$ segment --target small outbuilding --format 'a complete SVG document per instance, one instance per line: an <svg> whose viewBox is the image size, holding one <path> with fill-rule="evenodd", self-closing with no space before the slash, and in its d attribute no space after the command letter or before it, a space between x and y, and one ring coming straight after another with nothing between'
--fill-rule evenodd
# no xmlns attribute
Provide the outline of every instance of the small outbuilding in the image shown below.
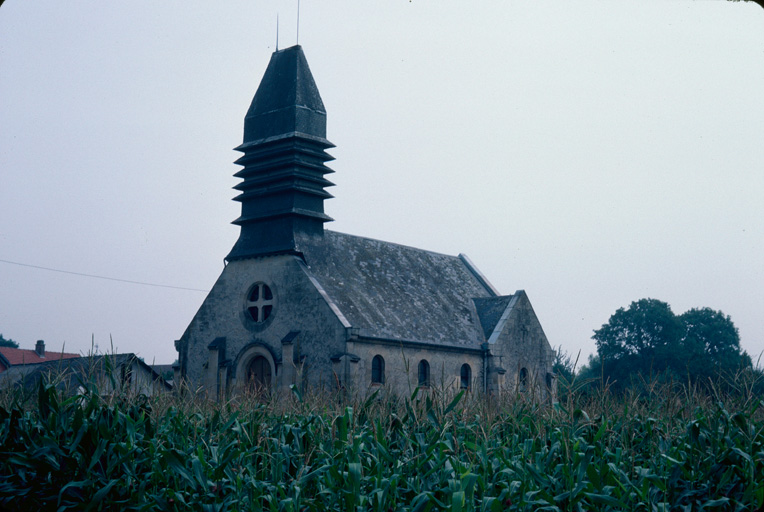
<svg viewBox="0 0 764 512"><path fill-rule="evenodd" d="M41 382L54 384L59 391L66 395L80 394L88 387L92 386L100 395L110 395L116 393L128 395L153 395L171 391L173 386L150 366L133 353L123 354L91 355L15 366L0 376L0 382L7 386L12 385L32 390Z"/></svg>

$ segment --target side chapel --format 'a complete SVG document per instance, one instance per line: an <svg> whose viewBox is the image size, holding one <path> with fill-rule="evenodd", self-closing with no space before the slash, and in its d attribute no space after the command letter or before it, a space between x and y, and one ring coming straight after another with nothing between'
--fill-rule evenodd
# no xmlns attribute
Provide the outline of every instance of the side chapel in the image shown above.
<svg viewBox="0 0 764 512"><path fill-rule="evenodd" d="M334 146L326 139L326 111L300 45L274 52L245 118L243 143L236 149L244 154L235 162L244 167L236 173L242 215L233 222L240 226L240 236L226 259L226 266L181 338L175 342L179 355L179 376L194 389L200 388L219 399L250 386L270 390L288 389L292 384L330 389L342 388L363 394L380 385L405 394L417 386L477 390L488 393L529 392L543 399L554 399L553 352L524 290L502 296L465 255L451 256L387 242L326 230L323 225L332 219L324 213L324 201L332 196L325 189L333 184L324 177L333 171L324 164L333 159L325 150Z"/></svg>

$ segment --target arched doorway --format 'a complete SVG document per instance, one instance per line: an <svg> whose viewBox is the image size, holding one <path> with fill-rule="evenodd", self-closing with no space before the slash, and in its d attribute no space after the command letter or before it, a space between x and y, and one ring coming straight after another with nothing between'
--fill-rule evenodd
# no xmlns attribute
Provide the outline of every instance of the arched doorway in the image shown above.
<svg viewBox="0 0 764 512"><path fill-rule="evenodd" d="M263 355L257 355L248 363L246 370L246 380L247 386L252 388L258 391L267 390L270 388L272 376L272 371L270 363Z"/></svg>
<svg viewBox="0 0 764 512"><path fill-rule="evenodd" d="M278 384L277 369L272 352L262 341L256 340L244 346L235 359L231 383L239 392L269 392L275 390Z"/></svg>

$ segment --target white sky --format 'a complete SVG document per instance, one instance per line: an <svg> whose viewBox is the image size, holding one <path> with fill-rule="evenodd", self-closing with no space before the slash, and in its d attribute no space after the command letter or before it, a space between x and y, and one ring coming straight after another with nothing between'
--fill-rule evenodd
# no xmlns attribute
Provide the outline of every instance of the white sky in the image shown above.
<svg viewBox="0 0 764 512"><path fill-rule="evenodd" d="M302 0L299 36L328 112L328 137L336 146L327 213L336 219L327 228L451 254L466 253L503 294L526 289L551 343L585 356L596 349L590 335L617 309L645 296L665 300L677 314L704 305L729 314L740 330L743 347L755 357L764 349L764 142L764 9L754 4L710 0L568 1ZM231 201L244 116L275 45L276 13L280 13L280 48L295 44L296 1L200 1L76 2L7 0L0 9L0 260L173 286L209 289L223 268L223 260L238 236L239 203ZM108 281L0 263L0 332L29 348L44 338L49 350L88 351L92 342L162 363L175 360L173 341L181 336L206 294Z"/></svg>

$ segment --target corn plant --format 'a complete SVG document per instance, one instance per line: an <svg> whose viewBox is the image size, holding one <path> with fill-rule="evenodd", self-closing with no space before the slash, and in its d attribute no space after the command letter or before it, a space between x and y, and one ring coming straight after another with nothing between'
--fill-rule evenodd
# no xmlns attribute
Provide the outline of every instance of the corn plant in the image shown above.
<svg viewBox="0 0 764 512"><path fill-rule="evenodd" d="M219 405L196 397L160 396L102 397L91 387L80 395L68 396L51 383L41 382L33 395L7 390L0 405L0 509L15 511L117 510L164 511L452 511L717 510L764 511L764 409L761 397L707 396L685 388L654 388L645 394L569 396L554 406L536 403L523 396L484 397L474 394L414 390L408 398L374 394L361 402L326 393L270 397L240 397Z"/></svg>

